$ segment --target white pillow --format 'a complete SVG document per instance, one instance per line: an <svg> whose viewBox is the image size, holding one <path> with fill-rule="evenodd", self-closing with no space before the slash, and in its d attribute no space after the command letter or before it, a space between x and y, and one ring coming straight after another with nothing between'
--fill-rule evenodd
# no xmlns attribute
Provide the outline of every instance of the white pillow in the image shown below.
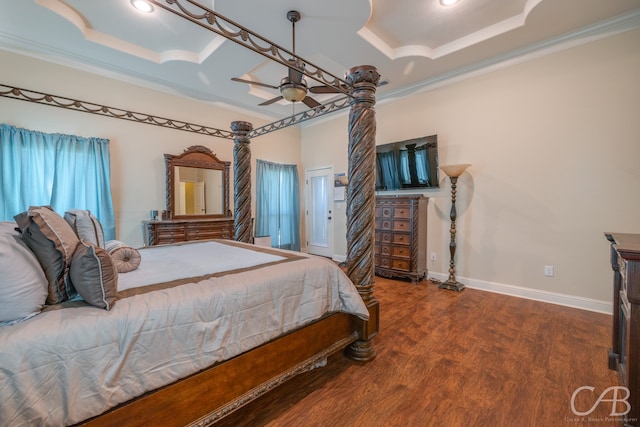
<svg viewBox="0 0 640 427"><path fill-rule="evenodd" d="M45 303L48 293L48 282L38 260L21 238L19 233L14 230L17 224L13 222L0 222L0 326L15 323L29 318L39 313Z"/></svg>
<svg viewBox="0 0 640 427"><path fill-rule="evenodd" d="M5 221L1 221L3 222L0 222L0 234L19 234L19 230L16 230L18 226L16 222Z"/></svg>

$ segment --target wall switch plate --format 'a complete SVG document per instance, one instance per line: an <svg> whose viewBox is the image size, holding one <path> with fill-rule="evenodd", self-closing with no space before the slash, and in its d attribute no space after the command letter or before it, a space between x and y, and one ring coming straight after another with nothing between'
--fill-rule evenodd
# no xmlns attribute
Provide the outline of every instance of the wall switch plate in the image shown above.
<svg viewBox="0 0 640 427"><path fill-rule="evenodd" d="M554 275L554 267L550 265L545 265L544 268L544 275L548 277L553 277Z"/></svg>
<svg viewBox="0 0 640 427"><path fill-rule="evenodd" d="M430 256L430 260L432 261L436 261L437 257L437 256L436 252L431 252Z"/></svg>

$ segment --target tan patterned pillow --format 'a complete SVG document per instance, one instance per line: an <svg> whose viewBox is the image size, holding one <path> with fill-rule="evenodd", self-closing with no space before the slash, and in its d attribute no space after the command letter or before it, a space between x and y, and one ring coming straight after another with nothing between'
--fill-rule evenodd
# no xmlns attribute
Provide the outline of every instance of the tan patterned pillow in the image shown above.
<svg viewBox="0 0 640 427"><path fill-rule="evenodd" d="M68 275L69 268L74 252L79 240L74 232L66 221L49 206L41 206L39 207L30 207L28 211L19 214L14 217L21 231L22 238L36 256L44 272L48 282L48 293L46 304L55 304L74 298L77 294L70 281Z"/></svg>

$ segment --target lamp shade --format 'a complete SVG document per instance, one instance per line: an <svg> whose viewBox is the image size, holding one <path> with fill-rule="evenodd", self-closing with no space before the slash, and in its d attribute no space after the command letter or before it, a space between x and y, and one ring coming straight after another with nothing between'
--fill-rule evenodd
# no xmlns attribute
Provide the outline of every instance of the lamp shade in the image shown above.
<svg viewBox="0 0 640 427"><path fill-rule="evenodd" d="M472 164L454 164L452 165L440 166L440 168L447 176L452 177L458 177Z"/></svg>

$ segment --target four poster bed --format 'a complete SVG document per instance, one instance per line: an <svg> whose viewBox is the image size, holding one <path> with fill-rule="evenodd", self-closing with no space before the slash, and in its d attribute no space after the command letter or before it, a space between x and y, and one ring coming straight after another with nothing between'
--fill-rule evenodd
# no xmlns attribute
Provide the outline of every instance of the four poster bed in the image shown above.
<svg viewBox="0 0 640 427"><path fill-rule="evenodd" d="M379 306L373 294L374 272L373 257L375 149L375 92L380 76L373 66L351 68L345 80L350 89L348 198L347 203L347 249L346 274L331 261L310 255L251 245L251 184L250 123L240 121L231 123L234 142L234 240L211 240L139 249L141 261L137 270L117 274L117 295L103 287L79 300L56 302L28 320L0 328L0 425L85 425L90 426L209 425L299 373L322 366L329 355L344 348L345 356L362 363L375 358L372 340L378 332ZM32 209L16 219L23 236L45 228L43 218L52 216L46 209ZM69 251L72 284L82 287L84 275L73 275L76 255ZM98 248L81 243L85 260L99 259ZM0 236L16 240L8 225ZM110 272L100 263L100 280ZM64 279L57 290L70 292ZM70 250L61 244L57 255Z"/></svg>
<svg viewBox="0 0 640 427"><path fill-rule="evenodd" d="M0 325L0 425L141 425L210 425L297 374L323 365L330 354L345 348L345 356L362 363L375 358L372 340L378 331L379 305L373 294L373 250L375 127L374 95L379 76L374 67L364 66L351 69L347 79L353 89L349 125L349 181L347 205L347 274L329 260L304 254L255 247L251 242L250 158L249 141L250 122L233 122L234 148L234 241L206 241L139 249L141 271L162 272L150 282L132 283L135 272L113 273L96 240L96 248L79 240L66 244L14 245L43 231L54 219L45 207L36 207L16 217L16 223L0 223L0 242L15 246L15 251L0 245L0 267L4 281L17 253L55 248L52 257L74 259L64 270L84 300L49 302L43 312L14 325ZM98 293L85 289L97 271L76 270L98 258L100 279L118 277L117 293L102 286ZM179 251L205 244L215 245L180 255L170 253L152 268L143 268L156 250ZM266 312L243 308L237 295L264 297L247 301L248 307L267 306ZM271 330L256 333L251 325L269 325L276 317L285 321ZM214 335L210 326L232 336L230 344L217 346L222 340ZM117 244L110 249L114 259L127 248ZM58 293L70 292L65 280L60 281ZM87 230L76 223L67 234ZM249 338L238 336L236 331L249 328ZM59 230L43 237L51 239L65 234ZM53 277L51 271L39 272L40 279ZM288 290L292 282L307 292ZM96 235L94 222L89 221L90 235ZM29 265L44 268L41 258ZM235 296L229 304L219 294ZM159 338L165 335L171 337L167 343ZM188 271L180 276L171 276L181 270ZM232 319L225 325L220 322L223 318Z"/></svg>
<svg viewBox="0 0 640 427"><path fill-rule="evenodd" d="M296 252L266 248L229 240L205 240L179 244L148 247L138 250L142 261L135 270L118 274L117 296L109 297L108 283L103 284L107 297L95 299L84 293L82 280L91 279L74 273L86 260L75 255L70 267L72 283L85 298L47 305L42 312L26 320L0 328L0 395L3 399L0 415L0 424L13 426L32 425L208 425L298 373L323 365L328 355L344 348L359 338L359 330L370 318L368 310L351 281L330 260ZM0 223L2 236L11 236L13 223ZM29 214L40 215L44 209L31 208ZM24 234L33 232L19 220ZM103 299L109 304L108 310L100 310ZM103 275L108 276L108 268L102 268Z"/></svg>

